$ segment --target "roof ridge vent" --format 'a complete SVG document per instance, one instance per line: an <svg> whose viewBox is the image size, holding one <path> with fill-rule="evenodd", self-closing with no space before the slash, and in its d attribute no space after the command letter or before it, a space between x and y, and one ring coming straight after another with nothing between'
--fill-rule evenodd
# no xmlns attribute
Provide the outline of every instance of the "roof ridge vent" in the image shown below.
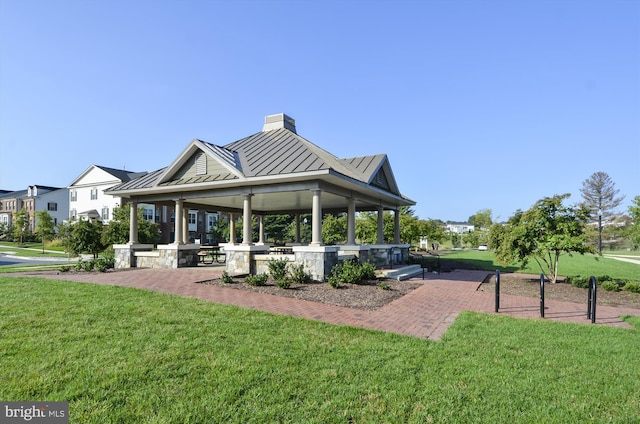
<svg viewBox="0 0 640 424"><path fill-rule="evenodd" d="M297 134L296 130L295 121L294 119L283 113L271 115L266 116L262 132L280 129L282 128L287 129L292 132Z"/></svg>

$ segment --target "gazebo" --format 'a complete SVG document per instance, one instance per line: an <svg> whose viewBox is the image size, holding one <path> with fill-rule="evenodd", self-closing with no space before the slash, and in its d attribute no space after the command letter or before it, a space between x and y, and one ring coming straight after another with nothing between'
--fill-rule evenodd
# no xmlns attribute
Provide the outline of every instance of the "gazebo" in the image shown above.
<svg viewBox="0 0 640 424"><path fill-rule="evenodd" d="M410 247L400 243L399 212L401 207L415 205L414 201L401 195L386 154L340 159L297 134L294 119L282 113L266 116L262 131L223 146L194 139L169 166L108 189L106 193L128 199L131 206L130 239L126 245L115 245L117 268L142 267L174 268L197 265L200 246L188 242L187 207L214 210L230 214L230 242L223 245L226 256L226 270L231 273L257 273L264 269L269 258L269 245L264 242L263 216L271 214L291 214L297 217L298 230L300 224L299 215L311 213L312 238L309 244L295 244L287 258L302 264L315 280L323 280L340 257L345 255L371 261L379 266L406 261ZM138 203L172 205L175 210L175 234L173 244L156 246L137 243L137 207ZM347 212L346 245L327 245L322 244L322 213ZM373 245L357 245L355 234L355 216L357 211L376 211L378 216L377 244ZM395 211L394 243L385 244L383 236L383 214L385 210ZM234 216L243 216L242 242L238 244L235 239ZM252 240L252 217L257 217L259 228L257 241Z"/></svg>

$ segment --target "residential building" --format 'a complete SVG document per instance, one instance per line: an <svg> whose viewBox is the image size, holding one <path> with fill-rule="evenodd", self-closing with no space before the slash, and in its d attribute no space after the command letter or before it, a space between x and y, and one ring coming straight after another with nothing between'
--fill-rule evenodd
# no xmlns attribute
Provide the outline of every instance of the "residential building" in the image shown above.
<svg viewBox="0 0 640 424"><path fill-rule="evenodd" d="M28 217L28 229L33 232L37 227L37 222L36 211L47 211L51 216L55 225L63 221L67 218L69 213L68 204L68 189L62 188L39 185L33 185L24 190L11 192L0 194L0 224L10 225L14 223L16 213L24 209Z"/></svg>
<svg viewBox="0 0 640 424"><path fill-rule="evenodd" d="M106 224L113 219L113 213L114 209L124 204L122 197L105 194L104 190L114 186L142 176L147 172L135 172L117 169L96 165L92 165L79 176L70 183L68 187L69 195L69 219L78 219L97 220ZM150 214L151 220L155 220L155 212L151 204L152 211Z"/></svg>
<svg viewBox="0 0 640 424"><path fill-rule="evenodd" d="M474 232L475 226L466 222L455 222L451 221L446 223L446 231L450 233L455 233L459 234L468 233Z"/></svg>

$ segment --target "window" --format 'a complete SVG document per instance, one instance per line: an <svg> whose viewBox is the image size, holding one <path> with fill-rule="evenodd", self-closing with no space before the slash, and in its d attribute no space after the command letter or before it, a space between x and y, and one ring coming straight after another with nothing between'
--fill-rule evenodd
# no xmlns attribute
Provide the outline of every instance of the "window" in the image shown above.
<svg viewBox="0 0 640 424"><path fill-rule="evenodd" d="M75 202L73 201L77 201L77 191L75 190L71 190L70 193L70 201Z"/></svg>
<svg viewBox="0 0 640 424"><path fill-rule="evenodd" d="M70 218L72 219L76 219L77 217L77 210L75 209L71 209L70 212Z"/></svg>
<svg viewBox="0 0 640 424"><path fill-rule="evenodd" d="M98 189L96 188L92 188L91 191L91 200L97 200L98 196Z"/></svg>
<svg viewBox="0 0 640 424"><path fill-rule="evenodd" d="M145 221L149 221L153 222L154 218L154 211L153 207L145 207L142 212L143 218Z"/></svg>
<svg viewBox="0 0 640 424"><path fill-rule="evenodd" d="M197 220L197 212L195 211L189 211L189 218L188 223L194 225L196 224Z"/></svg>
<svg viewBox="0 0 640 424"><path fill-rule="evenodd" d="M47 210L50 211L57 211L57 203L53 202L49 202L47 205Z"/></svg>
<svg viewBox="0 0 640 424"><path fill-rule="evenodd" d="M218 213L208 213L206 214L207 220L206 231L208 232L213 228L215 228L218 217Z"/></svg>
<svg viewBox="0 0 640 424"><path fill-rule="evenodd" d="M109 216L109 209L108 207L104 207L103 206L101 216L102 214L102 220L105 221L110 219Z"/></svg>

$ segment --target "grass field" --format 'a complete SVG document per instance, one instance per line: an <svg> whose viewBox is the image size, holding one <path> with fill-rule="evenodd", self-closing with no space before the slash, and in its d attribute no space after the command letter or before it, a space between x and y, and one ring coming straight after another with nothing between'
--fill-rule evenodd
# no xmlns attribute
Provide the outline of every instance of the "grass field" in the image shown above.
<svg viewBox="0 0 640 424"><path fill-rule="evenodd" d="M640 422L640 318L628 318L637 330L579 325L469 313L462 314L439 342L315 322L136 289L26 278L0 278L0 400L69 401L71 423L201 423L222 422L387 423L412 422L507 423Z"/></svg>
<svg viewBox="0 0 640 424"><path fill-rule="evenodd" d="M45 247L44 254L41 243L26 243L22 245L18 245L17 243L0 243L0 252L11 252L17 256L26 257L32 257L36 258L41 257L58 257L63 258L68 256L68 254L64 252L64 248L58 246L54 248Z"/></svg>
<svg viewBox="0 0 640 424"><path fill-rule="evenodd" d="M586 276L594 275L599 276L607 275L613 278L640 281L640 265L631 263L618 261L614 259L589 255L576 255L569 256L565 255L561 256L559 263L559 276L573 276L577 275ZM528 267L522 268L515 264L511 266L503 267L497 263L493 254L491 251L464 250L460 251L455 251L441 256L441 262L445 265L447 260L453 260L467 263L482 270L494 271L498 269L502 272L516 272L532 274L540 274L541 270L535 261L529 261Z"/></svg>

